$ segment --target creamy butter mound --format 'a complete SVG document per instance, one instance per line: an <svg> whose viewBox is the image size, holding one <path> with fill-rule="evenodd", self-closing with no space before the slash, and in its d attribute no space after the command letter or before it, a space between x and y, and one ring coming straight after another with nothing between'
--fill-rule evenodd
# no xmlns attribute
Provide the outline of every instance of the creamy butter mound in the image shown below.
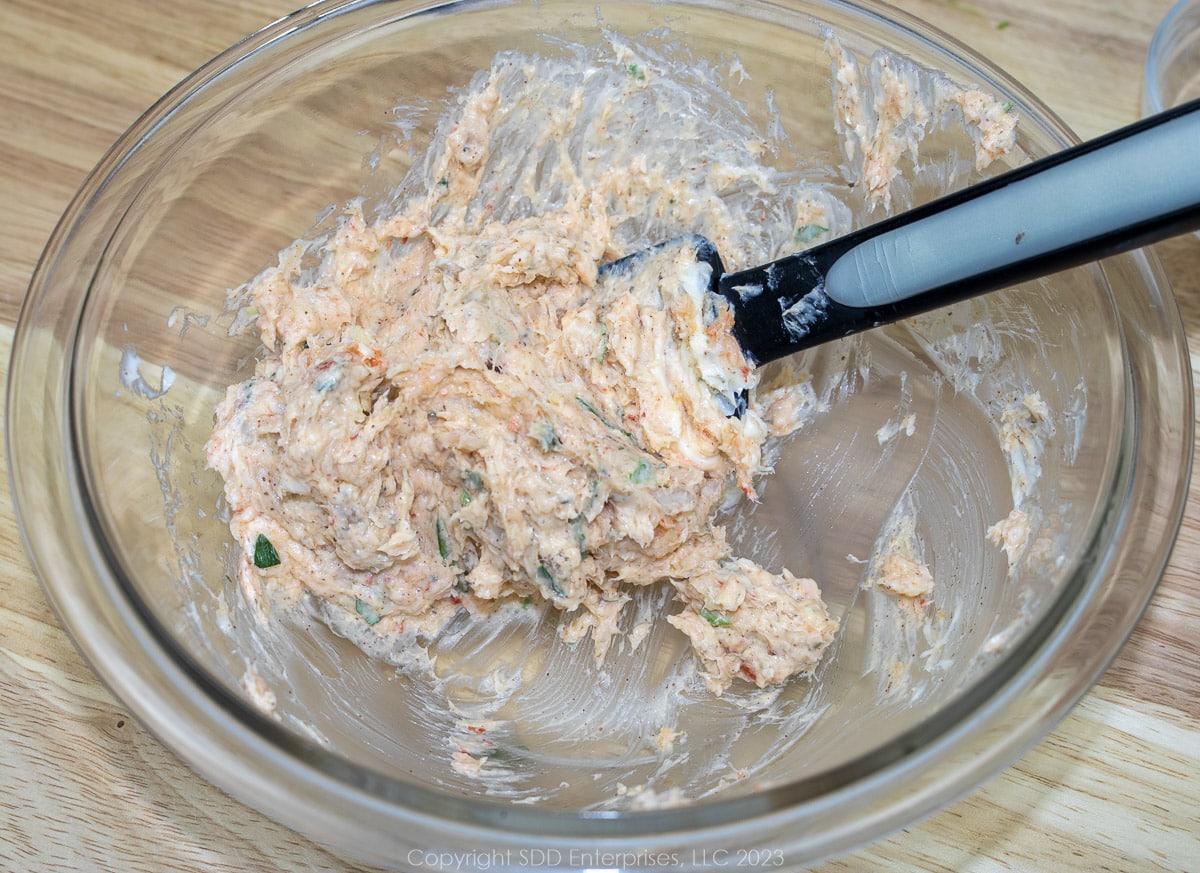
<svg viewBox="0 0 1200 873"><path fill-rule="evenodd" d="M708 274L687 245L658 247L617 271L601 265L688 229L714 238L724 254L754 261L777 253L739 232L766 200L787 205L769 231L790 241L816 218L830 226L821 191L761 166L762 143L719 112L692 109L708 84L673 80L667 67L622 48L612 54L551 60L504 55L460 97L425 158L403 185L395 209L373 219L352 204L323 239L297 242L239 294L242 305L251 307L265 351L252 378L231 387L218 407L207 461L223 477L243 589L257 601L262 591L317 599L385 636L411 635L425 644L461 609L488 614L499 602L540 601L567 614L559 632L568 643L590 636L598 659L605 657L633 587L669 582L679 610L666 619L690 638L709 688L719 695L737 676L763 687L812 671L837 630L814 581L767 570L733 554L716 516L732 495L754 498L766 443L783 417L771 405L787 391L762 392L730 332L732 314L707 290ZM646 153L668 156L650 169Z"/></svg>

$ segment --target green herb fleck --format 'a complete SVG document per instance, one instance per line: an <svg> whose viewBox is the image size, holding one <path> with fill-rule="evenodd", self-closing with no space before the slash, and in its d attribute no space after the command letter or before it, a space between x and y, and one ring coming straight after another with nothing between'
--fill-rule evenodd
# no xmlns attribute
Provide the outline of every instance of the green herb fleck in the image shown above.
<svg viewBox="0 0 1200 873"><path fill-rule="evenodd" d="M609 346L609 338L607 324L604 322L599 322L599 329L600 337L595 360L599 363L604 363Z"/></svg>
<svg viewBox="0 0 1200 873"><path fill-rule="evenodd" d="M1002 111L1007 112L1005 113L1012 111L1013 107L1013 103L1010 101L1004 103L1002 107Z"/></svg>
<svg viewBox="0 0 1200 873"><path fill-rule="evenodd" d="M586 556L586 523L583 515L577 515L570 520L570 527L579 549L581 557Z"/></svg>
<svg viewBox="0 0 1200 873"><path fill-rule="evenodd" d="M478 472L468 469L464 469L461 474L465 485L468 490L473 493L477 493L484 489L484 483L482 477Z"/></svg>
<svg viewBox="0 0 1200 873"><path fill-rule="evenodd" d="M527 609L531 607L532 600L531 596L527 595L522 599L521 605L523 609Z"/></svg>
<svg viewBox="0 0 1200 873"><path fill-rule="evenodd" d="M700 611L700 616L706 620L709 624L715 628L725 627L730 626L731 623L729 619L722 615L703 607Z"/></svg>
<svg viewBox="0 0 1200 873"><path fill-rule="evenodd" d="M313 386L316 391L320 393L325 393L337 386L340 380L341 372L341 367L330 366L320 372L318 376L314 379Z"/></svg>
<svg viewBox="0 0 1200 873"><path fill-rule="evenodd" d="M441 177L438 181L438 185L442 187L449 187L449 181L447 177Z"/></svg>
<svg viewBox="0 0 1200 873"><path fill-rule="evenodd" d="M253 558L255 566L261 569L265 569L279 565L281 561L276 549L266 536L260 533L255 540Z"/></svg>
<svg viewBox="0 0 1200 873"><path fill-rule="evenodd" d="M460 506L464 507L470 504L472 498L471 497L470 493L464 490L464 491L460 493Z"/></svg>
<svg viewBox="0 0 1200 873"><path fill-rule="evenodd" d="M585 409L591 413L604 424L611 428L616 429L615 425L608 421L602 413L591 403L582 397L577 395L576 399Z"/></svg>
<svg viewBox="0 0 1200 873"><path fill-rule="evenodd" d="M1011 26L1011 22L1007 20L1003 20L998 22L996 26L996 30L1006 30Z"/></svg>
<svg viewBox="0 0 1200 873"><path fill-rule="evenodd" d="M365 622L369 626L374 626L381 620L382 616L375 608L368 603L356 597L355 602L355 611Z"/></svg>
<svg viewBox="0 0 1200 873"><path fill-rule="evenodd" d="M634 442L632 434L608 420L598 408L581 396L577 395L576 399L583 407L591 413L603 424L609 428L622 434Z"/></svg>
<svg viewBox="0 0 1200 873"><path fill-rule="evenodd" d="M464 577L459 577L454 584L454 589L463 594L468 594L472 593L472 588L470 582Z"/></svg>
<svg viewBox="0 0 1200 873"><path fill-rule="evenodd" d="M450 555L450 550L446 528L440 516L435 517L435 530L438 552L443 560L448 560Z"/></svg>
<svg viewBox="0 0 1200 873"><path fill-rule="evenodd" d="M552 425L548 421L540 420L534 423L532 430L532 435L543 452L549 452L554 451L561 447L561 442Z"/></svg>
<svg viewBox="0 0 1200 873"><path fill-rule="evenodd" d="M828 227L815 224L810 224L799 227L794 234L794 241L800 244L806 244L810 243L823 234L829 231Z"/></svg>
<svg viewBox="0 0 1200 873"><path fill-rule="evenodd" d="M536 572L537 579L539 583L549 588L553 595L559 597L563 596L565 592L561 586L546 567L543 565L539 565Z"/></svg>
<svg viewBox="0 0 1200 873"><path fill-rule="evenodd" d="M590 512L599 498L599 480L593 477L589 482L589 493L587 506L584 508L584 513Z"/></svg>
<svg viewBox="0 0 1200 873"><path fill-rule="evenodd" d="M636 80L640 81L645 79L645 74L643 69L637 63L630 63L626 65L627 72Z"/></svg>
<svg viewBox="0 0 1200 873"><path fill-rule="evenodd" d="M649 483L653 478L653 469L649 462L644 458L639 458L635 467L628 477L631 483L640 485Z"/></svg>

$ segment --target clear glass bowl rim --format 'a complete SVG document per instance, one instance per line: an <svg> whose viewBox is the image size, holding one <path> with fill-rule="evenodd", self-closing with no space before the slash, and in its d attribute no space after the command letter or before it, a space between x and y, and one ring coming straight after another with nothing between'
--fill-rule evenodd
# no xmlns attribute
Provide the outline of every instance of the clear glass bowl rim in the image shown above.
<svg viewBox="0 0 1200 873"><path fill-rule="evenodd" d="M1167 71L1166 65L1181 44L1189 41L1200 42L1200 33L1195 32L1200 28L1200 3L1195 0L1177 0L1161 21L1149 43L1145 64L1145 77L1143 89L1143 114L1154 114L1162 111L1168 106L1164 98L1162 80ZM1181 21L1190 13L1196 20L1192 29L1185 31L1181 30Z"/></svg>
<svg viewBox="0 0 1200 873"><path fill-rule="evenodd" d="M1107 667L1134 626L1164 569L1182 514L1191 467L1192 421L1190 370L1177 312L1152 254L1126 255L1134 271L1165 292L1170 335L1158 338L1181 375L1184 406L1168 431L1179 468L1144 483L1146 441L1136 426L1141 396L1130 400L1125 468L1118 472L1114 496L1090 561L1077 569L1057 602L1028 637L1028 643L986 675L962 700L883 749L830 773L749 796L636 814L548 812L443 795L367 772L272 722L205 675L175 643L114 567L80 482L71 362L47 366L44 335L63 313L48 314L56 268L92 201L136 150L194 93L220 79L241 61L299 32L381 0L327 0L299 10L241 41L196 71L160 100L123 135L87 178L46 246L19 316L8 386L7 449L13 496L26 549L60 618L95 671L136 716L172 750L220 787L296 829L360 855L345 836L368 821L420 826L453 844L471 830L488 843L556 845L574 839L644 847L696 837L763 840L795 827L797 822L829 821L823 835L791 839L812 858L844 850L928 814L1002 769L1050 731ZM1161 515L1137 573L1146 580L1119 605L1119 630L1078 660L1068 678L1061 677L1063 650L1072 647L1072 633L1096 619L1084 610L1104 575L1117 572L1132 559L1101 545L1136 527L1149 511ZM872 0L828 0L828 6L852 10L875 23L898 29L933 53L954 58L1021 99L1068 145L1075 137L1036 97L966 47L900 10ZM54 504L59 526L47 525L37 502L45 492L64 499ZM463 4L393 3L410 15ZM903 779L924 772L920 792L903 797ZM61 451L39 458L28 450L40 438ZM61 427L35 435L29 428L44 416ZM310 815L316 807L334 813L329 826ZM1150 511L1141 498L1146 487L1155 492ZM838 811L859 810L853 823L839 818ZM1130 378L1128 391L1138 392L1140 379Z"/></svg>

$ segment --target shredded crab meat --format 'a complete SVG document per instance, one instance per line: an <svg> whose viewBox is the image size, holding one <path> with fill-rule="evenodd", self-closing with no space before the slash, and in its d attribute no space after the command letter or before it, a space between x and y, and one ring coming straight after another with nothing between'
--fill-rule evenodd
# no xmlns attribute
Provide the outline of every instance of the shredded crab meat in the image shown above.
<svg viewBox="0 0 1200 873"><path fill-rule="evenodd" d="M688 109L717 101L718 75L701 81L618 42L613 52L581 49L560 59L503 54L465 89L386 210L368 215L360 203L348 204L328 233L290 245L271 268L237 291L238 325L253 323L264 350L251 377L229 388L216 413L206 459L224 480L241 588L258 605L267 589L286 600L312 598L383 637L404 637L424 646L462 609L487 616L501 604L538 602L566 614L559 633L571 645L589 637L598 660L610 650L635 587L668 584L677 602L666 620L688 637L709 690L719 695L737 679L765 688L814 671L838 629L814 580L736 556L717 517L733 496L756 500L756 480L769 470L768 440L796 430L818 405L804 372L783 367L784 376L762 386L731 334L732 316L687 242L658 247L616 269L616 259L690 230L711 238L732 269L767 260L821 235L844 231L847 211L823 186L766 166L767 144L740 116ZM844 62L835 69L838 118L861 153L871 196L885 201L899 154L913 152L927 111L905 68L888 71L868 108L856 66ZM1004 150L1006 117L973 91L958 101L987 158ZM254 557L258 539L269 541L279 561L266 567ZM463 750L455 766L477 768L485 758Z"/></svg>

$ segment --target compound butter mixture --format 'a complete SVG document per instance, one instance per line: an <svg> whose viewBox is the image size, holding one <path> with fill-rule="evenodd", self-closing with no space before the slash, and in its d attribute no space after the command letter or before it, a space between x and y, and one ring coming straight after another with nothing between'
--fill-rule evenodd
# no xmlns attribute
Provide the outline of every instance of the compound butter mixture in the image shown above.
<svg viewBox="0 0 1200 873"><path fill-rule="evenodd" d="M796 373L761 384L729 333L731 317L706 291L708 275L686 248L665 247L616 271L601 265L690 231L710 237L731 269L772 259L846 226L848 212L819 177L771 168L772 147L721 90L719 81L737 69L716 70L689 58L681 63L617 42L591 49L564 47L561 57L501 56L462 92L388 206L373 211L352 203L328 235L298 242L237 295L266 348L252 378L231 387L217 411L207 462L223 476L244 592L317 598L383 634L428 641L460 610L489 614L500 603L546 604L567 614L559 633L570 644L589 636L598 659L608 650L633 586L669 583L678 607L665 619L688 636L710 691L720 694L738 677L762 687L813 671L838 629L813 581L784 569L774 573L733 552L718 518L733 499L755 499L755 479L769 470L769 443L801 426Z"/></svg>

